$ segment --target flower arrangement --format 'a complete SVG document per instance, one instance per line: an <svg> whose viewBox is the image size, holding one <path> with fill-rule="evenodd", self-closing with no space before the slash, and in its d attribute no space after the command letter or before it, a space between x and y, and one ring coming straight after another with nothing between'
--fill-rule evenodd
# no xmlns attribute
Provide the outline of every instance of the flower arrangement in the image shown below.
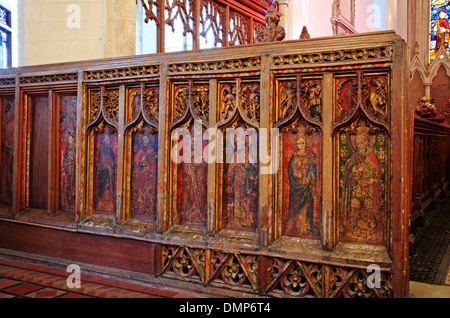
<svg viewBox="0 0 450 318"><path fill-rule="evenodd" d="M422 97L422 98L418 100L418 106L416 109L416 114L422 118L425 118L434 117L437 115L437 111L432 99L431 99L427 97Z"/></svg>

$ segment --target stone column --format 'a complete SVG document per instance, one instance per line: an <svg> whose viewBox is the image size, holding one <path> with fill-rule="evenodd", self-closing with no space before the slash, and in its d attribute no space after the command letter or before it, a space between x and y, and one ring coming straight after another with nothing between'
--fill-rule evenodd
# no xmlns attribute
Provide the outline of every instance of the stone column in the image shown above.
<svg viewBox="0 0 450 318"><path fill-rule="evenodd" d="M386 9L387 17L387 30L395 30L397 34L401 36L406 41L408 41L408 0L387 0L387 11Z"/></svg>
<svg viewBox="0 0 450 318"><path fill-rule="evenodd" d="M136 54L136 0L108 0L106 3L106 21L105 25L106 29L106 57L132 56Z"/></svg>
<svg viewBox="0 0 450 318"><path fill-rule="evenodd" d="M288 27L288 11L289 1L291 0L278 0L277 2L278 6L278 10L280 14L280 20L278 24L280 26L284 28L287 33Z"/></svg>

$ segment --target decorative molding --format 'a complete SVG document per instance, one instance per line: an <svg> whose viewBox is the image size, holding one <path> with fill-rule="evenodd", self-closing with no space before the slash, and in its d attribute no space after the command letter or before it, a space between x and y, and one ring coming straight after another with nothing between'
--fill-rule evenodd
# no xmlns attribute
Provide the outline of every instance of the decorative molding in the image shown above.
<svg viewBox="0 0 450 318"><path fill-rule="evenodd" d="M392 59L393 51L392 47L376 47L378 48L360 49L349 50L343 51L323 52L308 54L297 54L299 55L292 54L281 56L277 56L273 57L273 62L274 66L293 65L305 65L323 63L332 63L350 61L358 61L382 59Z"/></svg>
<svg viewBox="0 0 450 318"><path fill-rule="evenodd" d="M78 81L78 73L66 73L64 74L59 74L43 75L29 76L21 77L20 79L20 83L23 84L36 84L62 82L71 82Z"/></svg>
<svg viewBox="0 0 450 318"><path fill-rule="evenodd" d="M248 58L228 60L221 61L207 62L182 63L169 65L168 70L171 73L185 73L215 71L237 70L244 69L257 68L261 66L261 57L255 57L253 58Z"/></svg>
<svg viewBox="0 0 450 318"><path fill-rule="evenodd" d="M15 78L3 78L1 79L0 80L0 87L5 86L14 86L16 82Z"/></svg>
<svg viewBox="0 0 450 318"><path fill-rule="evenodd" d="M161 268L158 276L187 282L245 292L256 295L278 297L309 298L389 298L393 297L391 272L381 272L379 284L373 288L369 287L369 273L364 269L335 266L324 264L306 262L299 260L270 257L254 254L246 254L190 247L162 245ZM263 271L267 275L260 275Z"/></svg>
<svg viewBox="0 0 450 318"><path fill-rule="evenodd" d="M85 81L98 80L116 79L123 78L138 77L158 75L159 73L159 65L153 65L151 66L142 66L123 68L106 70L86 71L83 74L83 78Z"/></svg>

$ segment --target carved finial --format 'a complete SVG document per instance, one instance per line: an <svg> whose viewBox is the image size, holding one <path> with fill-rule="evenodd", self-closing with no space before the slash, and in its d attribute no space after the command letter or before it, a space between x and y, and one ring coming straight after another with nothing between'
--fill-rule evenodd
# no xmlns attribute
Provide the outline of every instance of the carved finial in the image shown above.
<svg viewBox="0 0 450 318"><path fill-rule="evenodd" d="M301 33L300 38L301 39L308 39L310 38L310 34L309 34L306 26L304 26Z"/></svg>
<svg viewBox="0 0 450 318"><path fill-rule="evenodd" d="M266 24L266 28L260 28L257 34L257 38L259 42L267 42L280 41L284 39L286 34L284 28L278 25L279 18L272 3L270 4L267 12L265 18Z"/></svg>

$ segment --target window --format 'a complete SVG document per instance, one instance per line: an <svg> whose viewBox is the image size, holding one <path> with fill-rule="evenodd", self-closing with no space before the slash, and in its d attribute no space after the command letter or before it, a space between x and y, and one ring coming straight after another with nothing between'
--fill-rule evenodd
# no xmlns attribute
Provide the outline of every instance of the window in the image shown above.
<svg viewBox="0 0 450 318"><path fill-rule="evenodd" d="M0 5L0 68L6 68L12 66L12 61L11 40L11 12L4 7Z"/></svg>
<svg viewBox="0 0 450 318"><path fill-rule="evenodd" d="M431 0L431 6L430 11L431 15L430 20L430 62L437 58L437 54L442 46L450 56L450 48L449 44L450 40L450 0Z"/></svg>

